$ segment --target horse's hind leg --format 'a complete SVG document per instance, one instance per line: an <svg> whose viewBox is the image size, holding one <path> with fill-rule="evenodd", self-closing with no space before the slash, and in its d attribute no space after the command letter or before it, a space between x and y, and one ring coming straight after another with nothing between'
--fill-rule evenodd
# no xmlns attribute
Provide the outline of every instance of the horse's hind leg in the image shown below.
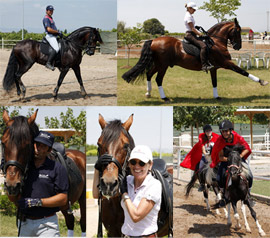
<svg viewBox="0 0 270 238"><path fill-rule="evenodd" d="M218 96L217 85L217 69L213 68L215 69L211 69L210 71L212 83L213 91L213 95L215 99L219 100L222 99Z"/></svg>
<svg viewBox="0 0 270 238"><path fill-rule="evenodd" d="M68 72L69 68L66 68L62 70L61 71L57 84L57 85L54 90L53 93L54 100L55 99L57 99L59 89L62 83L64 78Z"/></svg>
<svg viewBox="0 0 270 238"><path fill-rule="evenodd" d="M168 67L169 66L160 66L156 79L156 83L157 83L161 99L165 101L165 102L170 101L170 99L166 97L162 86L163 79Z"/></svg>
<svg viewBox="0 0 270 238"><path fill-rule="evenodd" d="M205 203L206 201L207 211L210 211L210 207L208 199L208 194L209 190L207 186L203 192L204 196Z"/></svg>
<svg viewBox="0 0 270 238"><path fill-rule="evenodd" d="M240 219L239 215L237 211L236 202L232 202L232 206L234 211L234 216L236 220L237 224L236 225L236 229L240 229L241 228Z"/></svg>
<svg viewBox="0 0 270 238"><path fill-rule="evenodd" d="M259 222L256 217L256 213L252 207L251 207L249 202L247 199L246 203L250 211L252 216L254 219L256 223L256 225L258 229L260 236L265 236L265 233L261 227L261 224L260 226Z"/></svg>
<svg viewBox="0 0 270 238"><path fill-rule="evenodd" d="M76 76L77 80L80 85L81 95L85 98L87 98L87 94L84 87L81 75L80 66L78 65L72 68Z"/></svg>
<svg viewBox="0 0 270 238"><path fill-rule="evenodd" d="M86 186L85 186L81 196L80 197L78 201L80 205L80 212L81 216L80 223L82 233L82 237L85 237L86 235Z"/></svg>
<svg viewBox="0 0 270 238"><path fill-rule="evenodd" d="M247 220L246 215L245 205L243 201L241 201L241 208L244 219L246 230L247 232L251 233L251 231Z"/></svg>
<svg viewBox="0 0 270 238"><path fill-rule="evenodd" d="M156 68L155 64L153 64L152 68L148 71L146 75L147 75L147 91L145 95L148 98L152 97L151 96L152 87L151 80L152 76L157 72L157 66Z"/></svg>
<svg viewBox="0 0 270 238"><path fill-rule="evenodd" d="M62 212L65 218L66 225L68 229L68 233L67 236L69 237L73 237L74 231L74 223L75 219L73 215L74 214L68 214L67 210L66 210L62 211Z"/></svg>

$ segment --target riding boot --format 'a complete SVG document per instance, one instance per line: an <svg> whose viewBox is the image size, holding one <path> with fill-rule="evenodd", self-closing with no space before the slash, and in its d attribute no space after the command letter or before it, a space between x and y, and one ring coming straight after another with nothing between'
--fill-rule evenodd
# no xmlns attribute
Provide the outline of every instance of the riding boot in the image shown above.
<svg viewBox="0 0 270 238"><path fill-rule="evenodd" d="M45 66L47 68L53 71L55 70L55 68L52 64L52 62L56 55L56 51L54 50L52 50L48 58L48 60Z"/></svg>
<svg viewBox="0 0 270 238"><path fill-rule="evenodd" d="M202 70L206 72L207 74L209 69L210 71L214 66L206 59L208 58L207 55L207 51L206 47L204 47L202 48L201 49L200 55L202 64Z"/></svg>

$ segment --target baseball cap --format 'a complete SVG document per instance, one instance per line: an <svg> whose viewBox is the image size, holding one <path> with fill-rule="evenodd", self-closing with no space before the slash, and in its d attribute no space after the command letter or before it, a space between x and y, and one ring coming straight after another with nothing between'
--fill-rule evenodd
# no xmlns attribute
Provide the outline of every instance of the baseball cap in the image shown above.
<svg viewBox="0 0 270 238"><path fill-rule="evenodd" d="M54 10L54 7L52 5L48 5L46 8L46 11L50 10Z"/></svg>
<svg viewBox="0 0 270 238"><path fill-rule="evenodd" d="M138 159L144 162L144 163L148 163L149 161L153 161L152 151L151 150L148 146L144 145L137 145L131 152L130 156L129 161L133 159Z"/></svg>
<svg viewBox="0 0 270 238"><path fill-rule="evenodd" d="M36 136L34 140L35 142L39 142L46 145L50 147L52 147L52 146L54 142L54 135L48 132L44 131L40 131L39 135L37 137Z"/></svg>
<svg viewBox="0 0 270 238"><path fill-rule="evenodd" d="M198 6L197 8L196 3L192 2L189 2L187 5L187 7L194 8L192 9L198 10Z"/></svg>

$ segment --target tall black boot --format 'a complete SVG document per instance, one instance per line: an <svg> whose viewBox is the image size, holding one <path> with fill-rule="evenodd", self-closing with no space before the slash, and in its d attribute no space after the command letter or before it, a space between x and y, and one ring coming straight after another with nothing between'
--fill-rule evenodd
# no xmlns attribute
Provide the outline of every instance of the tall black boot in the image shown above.
<svg viewBox="0 0 270 238"><path fill-rule="evenodd" d="M56 51L54 50L52 50L48 58L48 60L45 66L47 68L53 71L55 70L55 68L52 64L52 62L56 55Z"/></svg>

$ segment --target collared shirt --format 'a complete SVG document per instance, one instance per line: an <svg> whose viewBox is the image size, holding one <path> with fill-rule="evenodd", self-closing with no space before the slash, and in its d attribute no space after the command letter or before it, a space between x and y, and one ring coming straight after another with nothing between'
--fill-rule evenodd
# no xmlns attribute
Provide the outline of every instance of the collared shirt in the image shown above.
<svg viewBox="0 0 270 238"><path fill-rule="evenodd" d="M186 31L192 31L192 30L189 25L190 24L187 24L192 22L195 27L195 21L193 16L191 15L193 14L191 14L187 11L184 18L185 28L186 26Z"/></svg>
<svg viewBox="0 0 270 238"><path fill-rule="evenodd" d="M51 17L47 15L45 15L45 17L43 19L43 25L45 29L45 32L48 33L47 28L48 27L53 28L51 29L57 30L55 23L52 17Z"/></svg>
<svg viewBox="0 0 270 238"><path fill-rule="evenodd" d="M143 182L140 187L135 189L134 184L134 176L131 175L127 176L128 194L133 204L138 207L140 202L142 198L146 198L148 200L152 200L155 204L151 211L146 215L143 219L136 223L133 222L129 214L125 204L123 200L121 201L121 205L124 211L125 220L121 230L123 234L131 236L137 236L148 235L157 232L158 228L157 222L159 210L160 210L161 202L162 190L161 183L150 174L148 174Z"/></svg>
<svg viewBox="0 0 270 238"><path fill-rule="evenodd" d="M41 166L36 169L34 162L30 162L29 167L27 178L25 184L23 191L23 197L28 198L47 198L55 195L59 193L63 193L67 194L69 185L67 172L63 166L58 162L46 158L45 162ZM50 215L55 212L59 211L59 207L55 207L51 208L47 207L33 207L21 212L27 215L40 217L41 216L46 216Z"/></svg>

